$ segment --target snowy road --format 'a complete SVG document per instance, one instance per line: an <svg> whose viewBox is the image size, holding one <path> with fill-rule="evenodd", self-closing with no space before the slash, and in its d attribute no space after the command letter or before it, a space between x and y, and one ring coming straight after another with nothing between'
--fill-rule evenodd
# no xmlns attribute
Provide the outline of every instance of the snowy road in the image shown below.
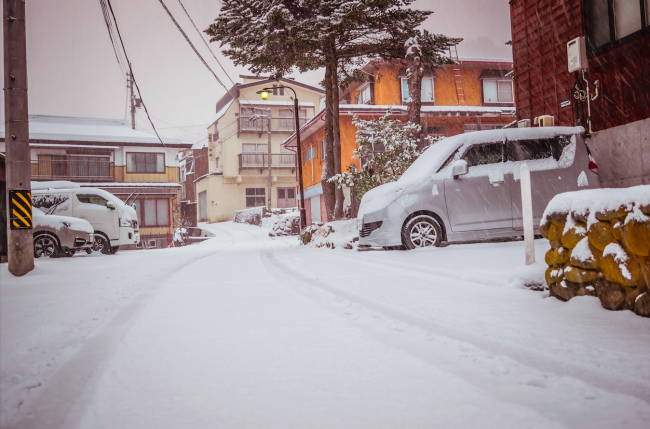
<svg viewBox="0 0 650 429"><path fill-rule="evenodd" d="M508 286L508 280L523 258L523 242L477 244L408 252L359 252L298 247L295 238L271 240L260 228L228 223L207 225L217 237L198 246L152 251L121 252L113 256L94 255L57 260L37 260L36 271L20 279L10 277L4 264L0 269L0 425L4 428L399 428L644 428L650 426L650 321L628 312L604 311L596 298L582 297L563 304L545 294ZM538 258L543 259L548 242L536 241Z"/></svg>

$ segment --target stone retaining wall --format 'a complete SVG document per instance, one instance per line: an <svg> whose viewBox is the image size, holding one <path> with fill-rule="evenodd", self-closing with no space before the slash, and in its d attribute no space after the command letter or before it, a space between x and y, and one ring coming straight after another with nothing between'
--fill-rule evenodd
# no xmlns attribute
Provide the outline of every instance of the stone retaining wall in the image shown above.
<svg viewBox="0 0 650 429"><path fill-rule="evenodd" d="M575 195L576 200L582 200L583 204L573 204L567 211L568 204L555 204L551 201L540 226L540 233L549 240L551 248L546 255L545 260L549 267L546 271L546 279L551 295L565 301L577 296L597 296L604 307L610 310L631 310L644 317L650 317L650 208L650 204L642 204L650 194L650 186L639 187L643 197L623 204L603 204L601 197L607 195L607 191L621 191L620 189L585 191L593 194ZM593 197L593 204L583 203Z"/></svg>

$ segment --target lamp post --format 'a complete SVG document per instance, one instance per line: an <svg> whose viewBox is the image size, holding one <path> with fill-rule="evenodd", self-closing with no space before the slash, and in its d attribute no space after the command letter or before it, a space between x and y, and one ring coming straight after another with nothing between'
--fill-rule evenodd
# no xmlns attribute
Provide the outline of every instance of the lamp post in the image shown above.
<svg viewBox="0 0 650 429"><path fill-rule="evenodd" d="M271 88L264 88L258 92L264 100L267 100L269 96L269 92L275 89L277 90L282 88L291 90L293 93L296 128L297 150L297 158L299 181L300 204L299 208L300 218L300 230L304 229L306 226L306 217L304 205L305 203L304 197L303 180L300 138L299 102L294 89L288 86L282 85Z"/></svg>

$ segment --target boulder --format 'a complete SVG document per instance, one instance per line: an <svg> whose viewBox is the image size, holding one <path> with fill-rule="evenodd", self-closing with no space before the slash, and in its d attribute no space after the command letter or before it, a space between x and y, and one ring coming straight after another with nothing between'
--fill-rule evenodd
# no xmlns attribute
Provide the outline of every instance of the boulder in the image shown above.
<svg viewBox="0 0 650 429"><path fill-rule="evenodd" d="M612 220L611 219L610 224L612 228L612 233L614 237L617 241L622 241L622 223L620 219L616 218Z"/></svg>
<svg viewBox="0 0 650 429"><path fill-rule="evenodd" d="M622 227L621 236L622 234L622 241L627 250L635 254L641 256L650 256L650 222L641 222L636 219L629 220L628 218Z"/></svg>
<svg viewBox="0 0 650 429"><path fill-rule="evenodd" d="M545 258L545 262L550 266L556 267L561 266L565 264L569 261L571 255L571 251L563 247L559 247L558 249L551 249L546 253Z"/></svg>
<svg viewBox="0 0 650 429"><path fill-rule="evenodd" d="M641 274L638 266L634 258L630 255L617 243L613 243L606 248L606 250L603 254L601 266L604 276L608 281L617 283L628 286L637 286L641 279Z"/></svg>
<svg viewBox="0 0 650 429"><path fill-rule="evenodd" d="M581 240L587 236L587 231L586 224L581 222L575 222L575 224L564 231L561 238L562 246L572 250Z"/></svg>
<svg viewBox="0 0 650 429"><path fill-rule="evenodd" d="M589 226L588 232L588 236L591 243L597 250L603 251L607 245L616 241L613 234L611 226L609 222L596 222Z"/></svg>
<svg viewBox="0 0 650 429"><path fill-rule="evenodd" d="M614 210L606 210L596 211L595 216L598 220L603 221L609 221L615 218L624 218L630 210L625 205L621 205L620 207Z"/></svg>
<svg viewBox="0 0 650 429"><path fill-rule="evenodd" d="M625 287L619 284L602 279L595 283L597 294L604 308L615 311L618 310L624 310L626 307L626 299L627 295Z"/></svg>
<svg viewBox="0 0 650 429"><path fill-rule="evenodd" d="M595 270L588 270L571 266L568 266L564 271L564 277L570 282L583 284L584 283L593 283L598 280L599 276L599 272Z"/></svg>
<svg viewBox="0 0 650 429"><path fill-rule="evenodd" d="M570 262L572 266L590 270L599 270L602 262L602 252L597 249L590 243L588 238L583 238L574 249L571 254Z"/></svg>
<svg viewBox="0 0 650 429"><path fill-rule="evenodd" d="M645 317L650 317L650 293L644 292L637 296L634 303L634 312L639 315Z"/></svg>

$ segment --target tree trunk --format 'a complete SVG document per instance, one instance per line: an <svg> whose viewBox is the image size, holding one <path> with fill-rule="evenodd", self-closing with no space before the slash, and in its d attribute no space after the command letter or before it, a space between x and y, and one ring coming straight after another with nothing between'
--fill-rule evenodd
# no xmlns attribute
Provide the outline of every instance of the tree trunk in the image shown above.
<svg viewBox="0 0 650 429"><path fill-rule="evenodd" d="M325 100L331 107L332 111L333 139L333 159L334 175L342 173L341 147L339 113L339 96L338 73L338 59L336 53L336 49L333 42L330 44L331 56L328 62L330 66L330 76L331 96ZM335 219L339 219L343 218L344 206L344 195L342 187L335 186L335 206L334 215Z"/></svg>
<svg viewBox="0 0 650 429"><path fill-rule="evenodd" d="M336 202L335 191L336 185L328 181L334 174L334 158L333 147L334 137L333 126L334 112L331 105L328 101L332 99L333 95L331 89L331 70L329 66L326 66L324 84L325 82L326 101L325 124L325 144L324 146L325 152L323 156L324 161L321 179L321 183L328 222L334 219Z"/></svg>
<svg viewBox="0 0 650 429"><path fill-rule="evenodd" d="M421 120L421 88L424 71L421 64L421 54L418 44L409 47L406 58L408 70L409 101L407 103L408 108L407 117L407 121L419 125ZM414 138L419 139L421 133L417 133Z"/></svg>

